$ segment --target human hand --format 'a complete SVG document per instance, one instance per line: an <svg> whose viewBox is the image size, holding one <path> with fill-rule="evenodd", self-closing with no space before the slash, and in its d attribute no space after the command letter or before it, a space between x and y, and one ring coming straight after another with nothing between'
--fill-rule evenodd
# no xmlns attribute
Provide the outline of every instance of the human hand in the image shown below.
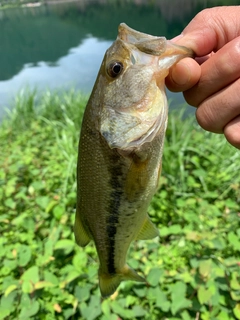
<svg viewBox="0 0 240 320"><path fill-rule="evenodd" d="M196 59L185 58L172 68L166 80L167 87L172 91L182 91L187 102L191 105L197 107L196 116L197 120L202 127L206 130L217 133L223 133L230 144L240 149L240 18L240 6L231 6L227 7L218 7L204 10L199 13L195 17L183 31L182 35L178 36L174 40L177 44L189 47L196 53Z"/></svg>

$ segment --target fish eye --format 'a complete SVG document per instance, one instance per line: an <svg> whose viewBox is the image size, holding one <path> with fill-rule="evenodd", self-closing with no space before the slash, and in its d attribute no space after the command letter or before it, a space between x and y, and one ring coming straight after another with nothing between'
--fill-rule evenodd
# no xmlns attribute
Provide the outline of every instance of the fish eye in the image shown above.
<svg viewBox="0 0 240 320"><path fill-rule="evenodd" d="M115 61L113 62L111 62L108 67L107 70L108 75L113 78L117 77L122 71L123 69L123 64L121 62Z"/></svg>

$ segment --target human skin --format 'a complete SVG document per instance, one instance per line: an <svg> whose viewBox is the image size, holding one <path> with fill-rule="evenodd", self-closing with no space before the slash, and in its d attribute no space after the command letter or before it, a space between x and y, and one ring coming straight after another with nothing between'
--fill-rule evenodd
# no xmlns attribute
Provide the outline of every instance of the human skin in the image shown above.
<svg viewBox="0 0 240 320"><path fill-rule="evenodd" d="M169 89L176 92L182 91L187 102L191 105L197 108L196 113L197 120L201 127L209 131L217 133L223 133L230 144L240 149L240 18L240 6L225 6L206 9L197 14L194 18L183 31L181 35L173 39L177 44L189 47L195 52L196 56L195 60L188 58L181 60L178 64L171 68L169 75L166 80L166 84Z"/></svg>

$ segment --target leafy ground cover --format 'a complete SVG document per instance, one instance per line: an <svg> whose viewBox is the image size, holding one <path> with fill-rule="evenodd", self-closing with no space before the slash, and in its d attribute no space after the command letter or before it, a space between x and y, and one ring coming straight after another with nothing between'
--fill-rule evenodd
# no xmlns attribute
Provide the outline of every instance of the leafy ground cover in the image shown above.
<svg viewBox="0 0 240 320"><path fill-rule="evenodd" d="M75 245L72 228L74 219L76 188L76 176L75 172L79 131L86 98L78 93L68 92L60 98L57 94L46 93L38 100L35 94L22 94L17 98L15 108L8 119L0 125L0 213L0 319L47 319L69 319L106 320L139 319L155 320L164 319L184 319L221 320L240 319L240 205L240 152L228 145L222 136L203 132L191 119L182 120L181 114L170 114L169 124L167 132L160 189L154 198L149 209L152 219L160 229L161 238L148 241L139 241L133 244L129 252L128 261L131 266L146 276L147 283L123 282L116 293L109 299L101 300L98 286L97 273L98 264L94 245L89 245L83 249Z"/></svg>

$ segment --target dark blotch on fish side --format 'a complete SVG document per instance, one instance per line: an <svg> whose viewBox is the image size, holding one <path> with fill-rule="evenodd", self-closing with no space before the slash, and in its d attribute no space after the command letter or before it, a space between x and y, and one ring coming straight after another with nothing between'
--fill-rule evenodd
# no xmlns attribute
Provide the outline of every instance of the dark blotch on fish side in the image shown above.
<svg viewBox="0 0 240 320"><path fill-rule="evenodd" d="M122 171L121 165L118 161L118 156L113 155L111 159L111 163L110 170L111 175L110 184L113 190L110 195L109 210L109 215L107 218L107 232L109 241L108 250L109 248L108 255L108 270L109 274L115 274L116 270L115 269L114 256L115 258L115 237L117 230L117 225L119 221L119 210L123 194L123 190L121 181Z"/></svg>

